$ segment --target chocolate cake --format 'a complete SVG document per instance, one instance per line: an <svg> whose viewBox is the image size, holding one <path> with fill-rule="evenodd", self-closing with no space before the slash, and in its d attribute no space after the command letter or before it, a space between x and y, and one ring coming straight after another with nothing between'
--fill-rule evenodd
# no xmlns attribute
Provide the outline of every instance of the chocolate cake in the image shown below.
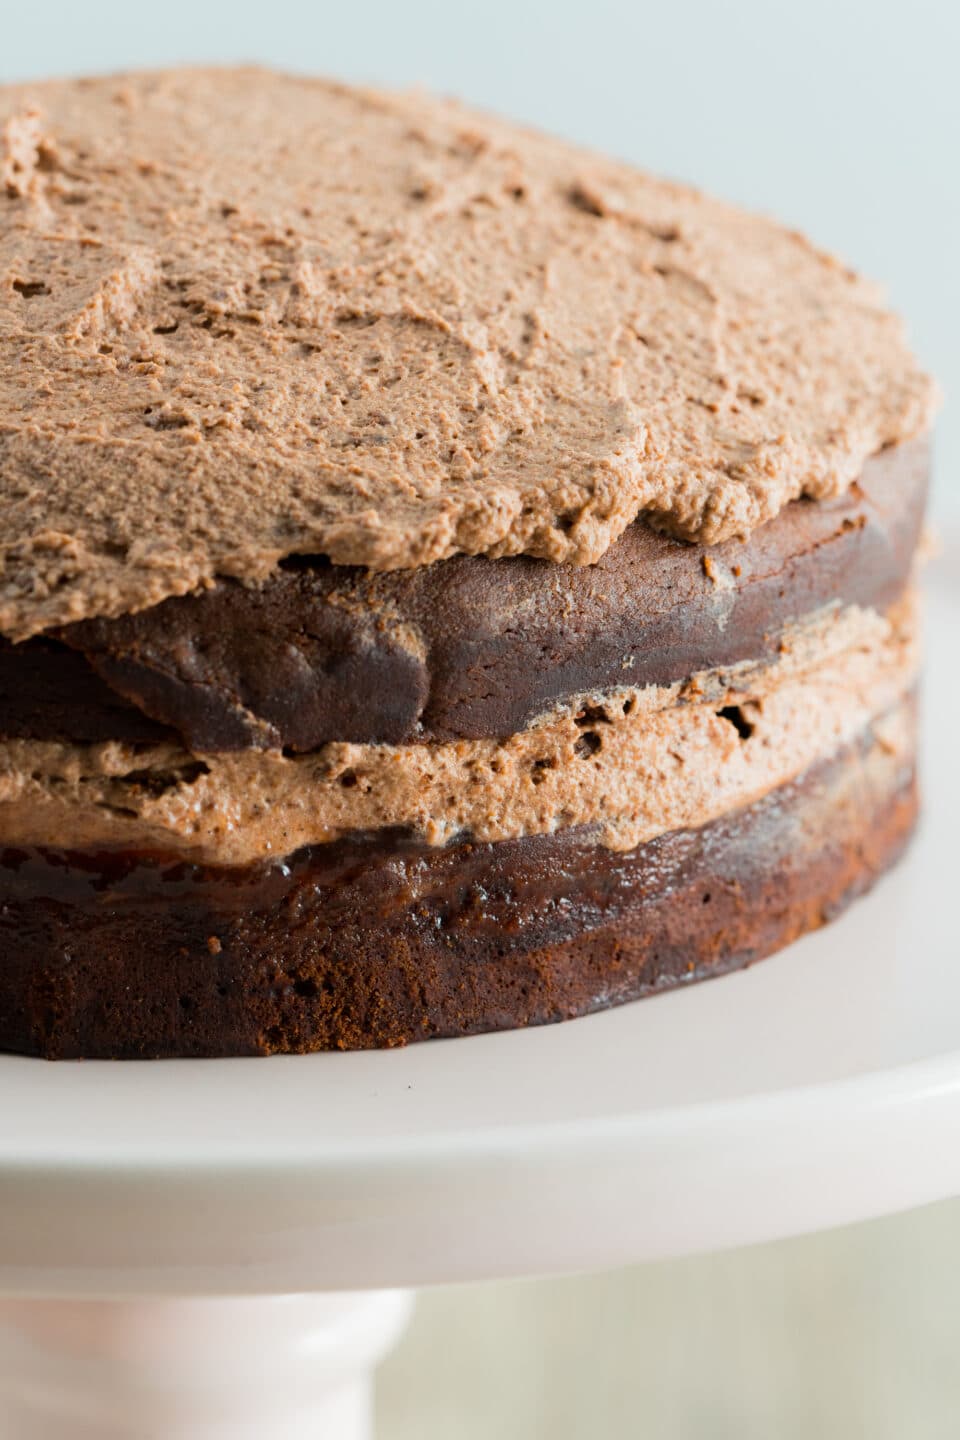
<svg viewBox="0 0 960 1440"><path fill-rule="evenodd" d="M932 390L873 288L795 233L624 165L455 105L246 70L172 72L0 88L0 1048L50 1057L212 1056L375 1046L560 1020L745 965L830 919L898 858L915 822L916 560L928 474Z"/></svg>

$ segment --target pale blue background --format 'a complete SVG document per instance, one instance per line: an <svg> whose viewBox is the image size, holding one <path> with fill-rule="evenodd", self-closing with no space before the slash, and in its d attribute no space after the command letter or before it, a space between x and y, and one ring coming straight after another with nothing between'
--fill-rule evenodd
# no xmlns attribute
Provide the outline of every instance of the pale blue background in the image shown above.
<svg viewBox="0 0 960 1440"><path fill-rule="evenodd" d="M907 315L917 349L938 375L948 396L960 393L960 5L953 0L795 0L661 0L656 4L609 0L485 0L382 0L311 4L288 0L171 0L157 5L135 0L54 0L28 5L0 2L0 74L5 78L192 60L250 59L401 86L419 83L450 92L604 148L785 218L887 284L893 301ZM948 405L939 426L937 506L960 526L960 418Z"/></svg>
<svg viewBox="0 0 960 1440"><path fill-rule="evenodd" d="M524 0L297 3L293 0L175 0L149 5L139 0L0 0L0 75L9 78L190 60L252 59L400 86L421 82L570 135L783 217L887 283L923 358L938 373L948 398L939 429L937 507L944 525L960 529L960 419L952 398L960 392L960 0L794 0L661 0L656 4ZM929 1212L754 1251L581 1279L441 1292L424 1298L412 1334L386 1367L381 1382L381 1440L628 1440L641 1435L673 1440L956 1440L960 1410L956 1279L960 1257L960 1201Z"/></svg>

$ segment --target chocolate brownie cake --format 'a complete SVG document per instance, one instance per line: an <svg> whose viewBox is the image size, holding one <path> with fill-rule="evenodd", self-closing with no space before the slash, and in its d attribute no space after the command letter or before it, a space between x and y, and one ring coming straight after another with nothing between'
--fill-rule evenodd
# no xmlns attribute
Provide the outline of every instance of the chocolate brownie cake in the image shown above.
<svg viewBox="0 0 960 1440"><path fill-rule="evenodd" d="M873 288L796 234L634 169L443 101L390 96L250 70L150 74L0 88L0 1048L52 1057L208 1056L373 1046L559 1020L747 964L828 920L898 857L915 821L916 604L912 580L927 480L932 390Z"/></svg>

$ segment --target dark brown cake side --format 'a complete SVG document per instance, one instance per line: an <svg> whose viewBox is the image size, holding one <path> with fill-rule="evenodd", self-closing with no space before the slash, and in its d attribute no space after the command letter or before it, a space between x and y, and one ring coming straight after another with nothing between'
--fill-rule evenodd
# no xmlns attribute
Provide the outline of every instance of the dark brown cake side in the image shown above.
<svg viewBox="0 0 960 1440"><path fill-rule="evenodd" d="M913 763L884 742L882 726L762 799L695 831L667 833L625 854L604 850L577 832L434 850L386 835L305 850L285 865L221 871L153 858L3 851L0 914L0 1049L52 1057L214 1056L325 1048L358 1048L561 1020L751 963L831 918L898 858L912 830L917 805Z"/></svg>
<svg viewBox="0 0 960 1440"><path fill-rule="evenodd" d="M874 455L851 490L830 502L796 501L744 543L731 540L706 552L634 524L593 567L559 566L525 557L459 557L422 570L377 574L328 565L318 556L291 560L256 587L222 580L208 590L117 619L83 622L14 646L0 637L0 739L149 742L175 733L198 752L273 747L305 753L329 741L379 742L508 736L566 697L618 685L667 685L704 669L775 658L784 628L836 602L886 610L907 585L923 518L930 459L928 443L921 440Z"/></svg>
<svg viewBox="0 0 960 1440"><path fill-rule="evenodd" d="M450 104L249 69L134 74L115 76L0 88L0 853L0 1048L53 1056L223 1055L379 1045L557 1020L750 962L820 923L897 856L914 818L910 696L920 669L913 567L922 523L935 392L873 288L795 233L614 161Z"/></svg>

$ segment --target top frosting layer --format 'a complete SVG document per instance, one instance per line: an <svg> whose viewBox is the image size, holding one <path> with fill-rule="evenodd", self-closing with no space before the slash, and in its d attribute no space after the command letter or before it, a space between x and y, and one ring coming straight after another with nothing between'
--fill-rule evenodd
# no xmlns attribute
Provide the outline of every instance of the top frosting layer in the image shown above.
<svg viewBox="0 0 960 1440"><path fill-rule="evenodd" d="M794 233L625 166L445 102L388 96L252 70L178 72L0 88L0 631L17 639L70 620L137 610L223 577L262 578L286 555L312 552L379 570L421 566L458 552L592 563L639 513L677 536L710 543L748 533L800 493L819 498L841 492L875 449L917 433L928 422L932 391L872 288Z"/></svg>

